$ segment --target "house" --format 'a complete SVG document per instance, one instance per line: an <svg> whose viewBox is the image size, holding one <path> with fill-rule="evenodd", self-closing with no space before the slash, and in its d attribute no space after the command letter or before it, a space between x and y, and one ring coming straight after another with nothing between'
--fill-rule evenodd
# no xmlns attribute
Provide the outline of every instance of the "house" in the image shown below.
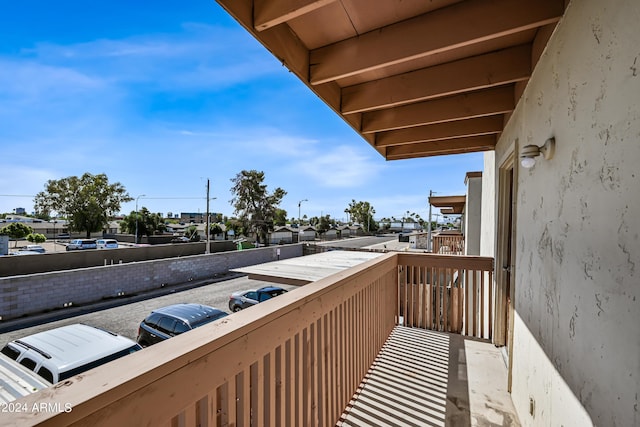
<svg viewBox="0 0 640 427"><path fill-rule="evenodd" d="M420 230L420 225L418 222L400 221L390 221L388 230L392 232L410 232Z"/></svg>
<svg viewBox="0 0 640 427"><path fill-rule="evenodd" d="M363 227L359 224L356 224L349 226L350 234L352 236L362 236L364 233Z"/></svg>
<svg viewBox="0 0 640 427"><path fill-rule="evenodd" d="M297 228L293 228L289 226L279 226L274 229L270 234L269 239L270 244L289 244L294 242L294 235L297 242L297 236L298 232Z"/></svg>
<svg viewBox="0 0 640 427"><path fill-rule="evenodd" d="M332 225L329 229L324 232L321 236L322 239L327 240L334 240L339 238L339 231L337 227L333 226Z"/></svg>
<svg viewBox="0 0 640 427"><path fill-rule="evenodd" d="M99 368L72 385L49 391L52 402L75 398L71 414L10 414L11 419L31 423L43 420L72 421L149 424L250 423L252 415L275 422L287 416L299 425L335 425L388 338L409 322L408 334L425 327L484 338L501 349L508 374L504 382L522 426L639 426L640 354L640 287L637 280L640 257L639 139L640 131L639 1L635 0L476 0L429 2L392 0L293 1L216 0L385 159L396 160L483 151L479 256L391 253L292 292L284 298L234 316L212 337L209 331L193 331L162 349L152 361L145 355L116 363L119 377L114 381L111 370ZM465 273L435 287L456 301L431 317L410 316L415 306L398 289L421 287L422 268L465 269ZM448 354L443 372L452 364L466 373L460 361L479 357L464 347ZM469 288L481 297L480 310L463 295ZM454 341L443 337L434 343L420 336L434 351ZM415 346L400 343L399 354L409 353ZM473 285L479 275L486 295ZM444 424L449 412L445 408L437 420ZM26 403L37 402L38 394L25 398ZM449 273L430 276L435 282Z"/></svg>
<svg viewBox="0 0 640 427"><path fill-rule="evenodd" d="M298 227L298 240L299 242L306 241L314 241L316 237L316 231L314 227L312 226L303 226L305 225Z"/></svg>
<svg viewBox="0 0 640 427"><path fill-rule="evenodd" d="M351 230L349 225L342 225L337 227L340 234L342 238L346 238L351 236L351 234L352 230Z"/></svg>

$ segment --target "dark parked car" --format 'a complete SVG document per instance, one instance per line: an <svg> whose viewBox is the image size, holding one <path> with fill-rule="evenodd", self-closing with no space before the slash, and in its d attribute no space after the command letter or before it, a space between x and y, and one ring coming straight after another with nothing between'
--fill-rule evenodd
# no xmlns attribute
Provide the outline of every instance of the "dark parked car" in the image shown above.
<svg viewBox="0 0 640 427"><path fill-rule="evenodd" d="M229 304L229 309L234 312L236 312L272 298L287 292L285 289L273 286L268 286L257 289L234 292L230 297Z"/></svg>
<svg viewBox="0 0 640 427"><path fill-rule="evenodd" d="M139 327L137 341L139 344L146 347L214 321L228 315L227 313L215 308L205 305L189 303L176 304L160 308L151 312L141 323Z"/></svg>

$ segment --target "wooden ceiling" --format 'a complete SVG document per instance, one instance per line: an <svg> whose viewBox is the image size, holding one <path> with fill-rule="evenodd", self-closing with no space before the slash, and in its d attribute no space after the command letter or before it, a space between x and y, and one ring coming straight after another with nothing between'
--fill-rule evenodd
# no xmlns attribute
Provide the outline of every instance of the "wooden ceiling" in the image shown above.
<svg viewBox="0 0 640 427"><path fill-rule="evenodd" d="M239 22L384 157L389 160L492 150L517 103L552 32L565 10L564 0L216 0Z"/></svg>

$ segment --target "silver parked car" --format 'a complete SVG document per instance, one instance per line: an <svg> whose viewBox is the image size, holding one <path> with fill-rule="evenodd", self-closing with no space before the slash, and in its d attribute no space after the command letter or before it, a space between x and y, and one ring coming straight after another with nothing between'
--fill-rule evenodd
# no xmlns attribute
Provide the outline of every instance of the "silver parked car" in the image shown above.
<svg viewBox="0 0 640 427"><path fill-rule="evenodd" d="M92 239L75 239L70 241L66 248L67 251L76 250L93 249L97 249L97 245L96 240Z"/></svg>
<svg viewBox="0 0 640 427"><path fill-rule="evenodd" d="M117 249L119 246L118 241L114 239L98 239L96 242L98 250L99 249Z"/></svg>

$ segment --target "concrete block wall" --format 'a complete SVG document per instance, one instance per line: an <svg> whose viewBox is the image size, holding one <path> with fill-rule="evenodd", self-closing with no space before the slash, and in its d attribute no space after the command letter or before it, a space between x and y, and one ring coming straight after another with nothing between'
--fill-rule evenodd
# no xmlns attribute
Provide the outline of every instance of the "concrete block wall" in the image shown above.
<svg viewBox="0 0 640 427"><path fill-rule="evenodd" d="M36 274L0 278L0 317L5 320L63 307L70 302L75 306L87 304L118 296L119 291L128 294L142 293L167 286L213 278L217 274L226 273L231 269L284 259L303 256L302 244L295 244L219 253L128 263Z"/></svg>
<svg viewBox="0 0 640 427"><path fill-rule="evenodd" d="M185 256L205 254L205 242L196 243L164 244L140 247L122 247L117 249L101 250L91 250L51 252L36 256L0 257L0 277L4 277L30 274L101 266L109 264L116 264ZM221 241L219 242L211 242L210 252L214 253L235 250L237 246L231 241Z"/></svg>

